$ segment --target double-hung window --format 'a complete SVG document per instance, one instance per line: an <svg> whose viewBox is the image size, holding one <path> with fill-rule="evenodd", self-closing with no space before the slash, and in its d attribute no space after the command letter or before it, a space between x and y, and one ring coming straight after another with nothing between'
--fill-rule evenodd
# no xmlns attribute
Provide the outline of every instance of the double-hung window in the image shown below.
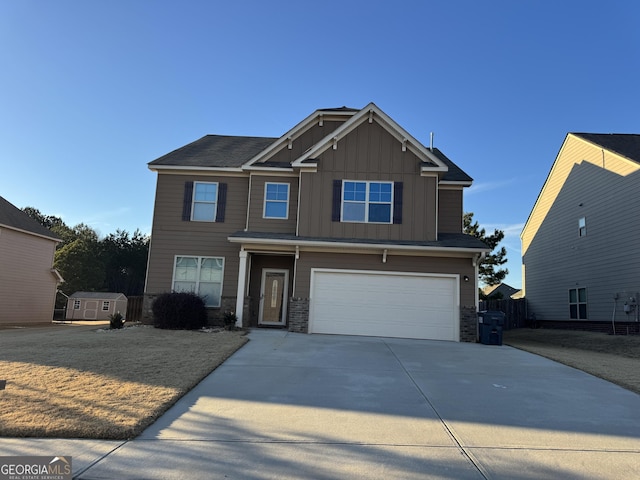
<svg viewBox="0 0 640 480"><path fill-rule="evenodd" d="M569 301L570 319L576 319L583 320L587 319L587 293L586 288L575 288L569 290Z"/></svg>
<svg viewBox="0 0 640 480"><path fill-rule="evenodd" d="M393 201L393 182L363 181L347 181L342 181L342 204L341 221L346 222L387 223L392 223Z"/></svg>
<svg viewBox="0 0 640 480"><path fill-rule="evenodd" d="M108 301L103 301L102 307L102 311L108 311L110 306L110 302Z"/></svg>
<svg viewBox="0 0 640 480"><path fill-rule="evenodd" d="M192 216L191 220L196 221L205 221L214 222L216 218L217 205L218 199L218 183L194 182L193 191L193 195Z"/></svg>
<svg viewBox="0 0 640 480"><path fill-rule="evenodd" d="M263 218L280 219L288 219L289 191L289 183L265 183L265 190Z"/></svg>
<svg viewBox="0 0 640 480"><path fill-rule="evenodd" d="M175 259L172 290L179 292L192 292L202 297L207 307L219 307L221 302L222 285L224 266L224 257L176 256Z"/></svg>

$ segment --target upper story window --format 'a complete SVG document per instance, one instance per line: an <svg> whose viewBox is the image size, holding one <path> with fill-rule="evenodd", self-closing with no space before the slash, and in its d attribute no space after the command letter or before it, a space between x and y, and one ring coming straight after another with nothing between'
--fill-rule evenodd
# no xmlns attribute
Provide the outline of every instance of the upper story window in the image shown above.
<svg viewBox="0 0 640 480"><path fill-rule="evenodd" d="M110 302L108 301L103 301L102 307L102 311L108 311L110 306Z"/></svg>
<svg viewBox="0 0 640 480"><path fill-rule="evenodd" d="M193 195L192 217L191 219L195 221L207 221L214 222L216 217L218 194L218 184L216 183L194 182Z"/></svg>
<svg viewBox="0 0 640 480"><path fill-rule="evenodd" d="M282 219L288 219L289 191L289 183L265 183L265 190L263 218Z"/></svg>
<svg viewBox="0 0 640 480"><path fill-rule="evenodd" d="M581 217L578 222L579 226L579 236L581 237L586 236L586 219L585 217Z"/></svg>
<svg viewBox="0 0 640 480"><path fill-rule="evenodd" d="M348 222L385 223L392 223L393 203L393 182L361 181L344 181L342 187L342 204L341 221Z"/></svg>
<svg viewBox="0 0 640 480"><path fill-rule="evenodd" d="M192 292L203 298L207 307L219 307L221 302L222 283L223 277L224 257L176 256L175 259L172 290L176 291L181 291Z"/></svg>
<svg viewBox="0 0 640 480"><path fill-rule="evenodd" d="M223 222L225 221L225 212L227 192L227 183L219 182L201 182L187 181L184 185L184 195L182 217L182 221Z"/></svg>

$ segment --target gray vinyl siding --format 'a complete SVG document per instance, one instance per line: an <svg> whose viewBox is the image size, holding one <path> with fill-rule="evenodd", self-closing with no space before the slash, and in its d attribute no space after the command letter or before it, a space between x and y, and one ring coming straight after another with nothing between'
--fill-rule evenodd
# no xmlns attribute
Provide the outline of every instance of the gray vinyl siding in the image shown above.
<svg viewBox="0 0 640 480"><path fill-rule="evenodd" d="M463 193L462 188L458 189L439 189L438 195L438 233L461 233L463 229Z"/></svg>
<svg viewBox="0 0 640 480"><path fill-rule="evenodd" d="M56 242L33 235L6 228L0 227L0 324L46 323L52 322L57 283L55 276L52 272Z"/></svg>
<svg viewBox="0 0 640 480"><path fill-rule="evenodd" d="M298 201L298 176L292 177L252 175L251 182L251 197L250 202L248 231L280 233L291 233L295 234L296 230L297 209ZM265 183L285 183L289 184L289 200L288 217L286 220L282 219L263 218L264 209Z"/></svg>
<svg viewBox="0 0 640 480"><path fill-rule="evenodd" d="M565 181L551 204L545 217L535 232L524 255L526 295L530 310L540 320L569 320L568 290L572 288L587 288L587 320L598 321L612 321L614 309L614 293L619 295L615 317L616 321L635 320L634 316L628 317L621 311L624 301L640 292L640 250L638 241L640 230L640 171L621 175L604 169L599 165L585 161L579 164L572 162ZM581 216L586 218L586 236L579 237L578 220ZM599 149L593 148L595 155L603 156Z"/></svg>
<svg viewBox="0 0 640 480"><path fill-rule="evenodd" d="M213 256L225 258L222 296L235 296L237 292L237 282L239 263L239 246L229 243L227 239L230 234L245 229L248 187L248 177L220 177L159 174L157 181L156 198L146 286L145 292L151 294L171 291L174 259L175 255ZM227 196L224 222L195 222L182 220L185 181L223 182L227 184Z"/></svg>
<svg viewBox="0 0 640 480"><path fill-rule="evenodd" d="M319 236L339 238L361 238L403 240L436 240L436 217L437 177L420 177L420 160L408 149L403 153L400 143L376 122L370 124L365 122L340 141L336 150L330 148L319 156L317 173L301 173L301 187L299 234L303 236ZM363 180L403 182L403 224L377 224L336 222L332 221L333 180Z"/></svg>
<svg viewBox="0 0 640 480"><path fill-rule="evenodd" d="M324 253L306 252L301 252L296 264L296 274L295 291L293 296L305 298L309 298L310 290L311 268L319 268L365 270L396 272L406 272L452 274L460 274L460 306L475 306L475 300L474 281L464 282L463 278L465 274L473 279L474 273L474 268L469 258L418 257L414 256L389 255L383 264L381 254Z"/></svg>

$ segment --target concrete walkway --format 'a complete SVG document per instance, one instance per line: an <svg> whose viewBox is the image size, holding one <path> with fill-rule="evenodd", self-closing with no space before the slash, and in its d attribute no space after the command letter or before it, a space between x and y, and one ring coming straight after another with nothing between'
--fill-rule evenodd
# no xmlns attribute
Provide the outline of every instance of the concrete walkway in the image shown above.
<svg viewBox="0 0 640 480"><path fill-rule="evenodd" d="M76 479L172 479L195 478L264 479L308 478L427 479L613 479L640 478L640 396L587 374L511 347L417 340L296 334L271 330L253 330L249 342L135 440L127 442L68 440L0 439L0 455L71 455Z"/></svg>

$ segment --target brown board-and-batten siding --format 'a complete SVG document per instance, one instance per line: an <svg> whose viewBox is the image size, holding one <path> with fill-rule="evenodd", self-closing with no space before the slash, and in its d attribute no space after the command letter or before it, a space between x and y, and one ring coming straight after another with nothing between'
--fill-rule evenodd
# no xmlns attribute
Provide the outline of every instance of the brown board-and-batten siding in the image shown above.
<svg viewBox="0 0 640 480"><path fill-rule="evenodd" d="M364 123L338 142L337 150L330 148L320 155L317 161L317 172L301 174L301 187L299 235L315 237L354 238L400 240L436 240L437 177L433 176L421 176L419 171L421 161L408 149L403 152L401 144L377 123ZM386 181L402 184L402 218L412 220L391 224L350 223L334 221L334 184L335 180Z"/></svg>

